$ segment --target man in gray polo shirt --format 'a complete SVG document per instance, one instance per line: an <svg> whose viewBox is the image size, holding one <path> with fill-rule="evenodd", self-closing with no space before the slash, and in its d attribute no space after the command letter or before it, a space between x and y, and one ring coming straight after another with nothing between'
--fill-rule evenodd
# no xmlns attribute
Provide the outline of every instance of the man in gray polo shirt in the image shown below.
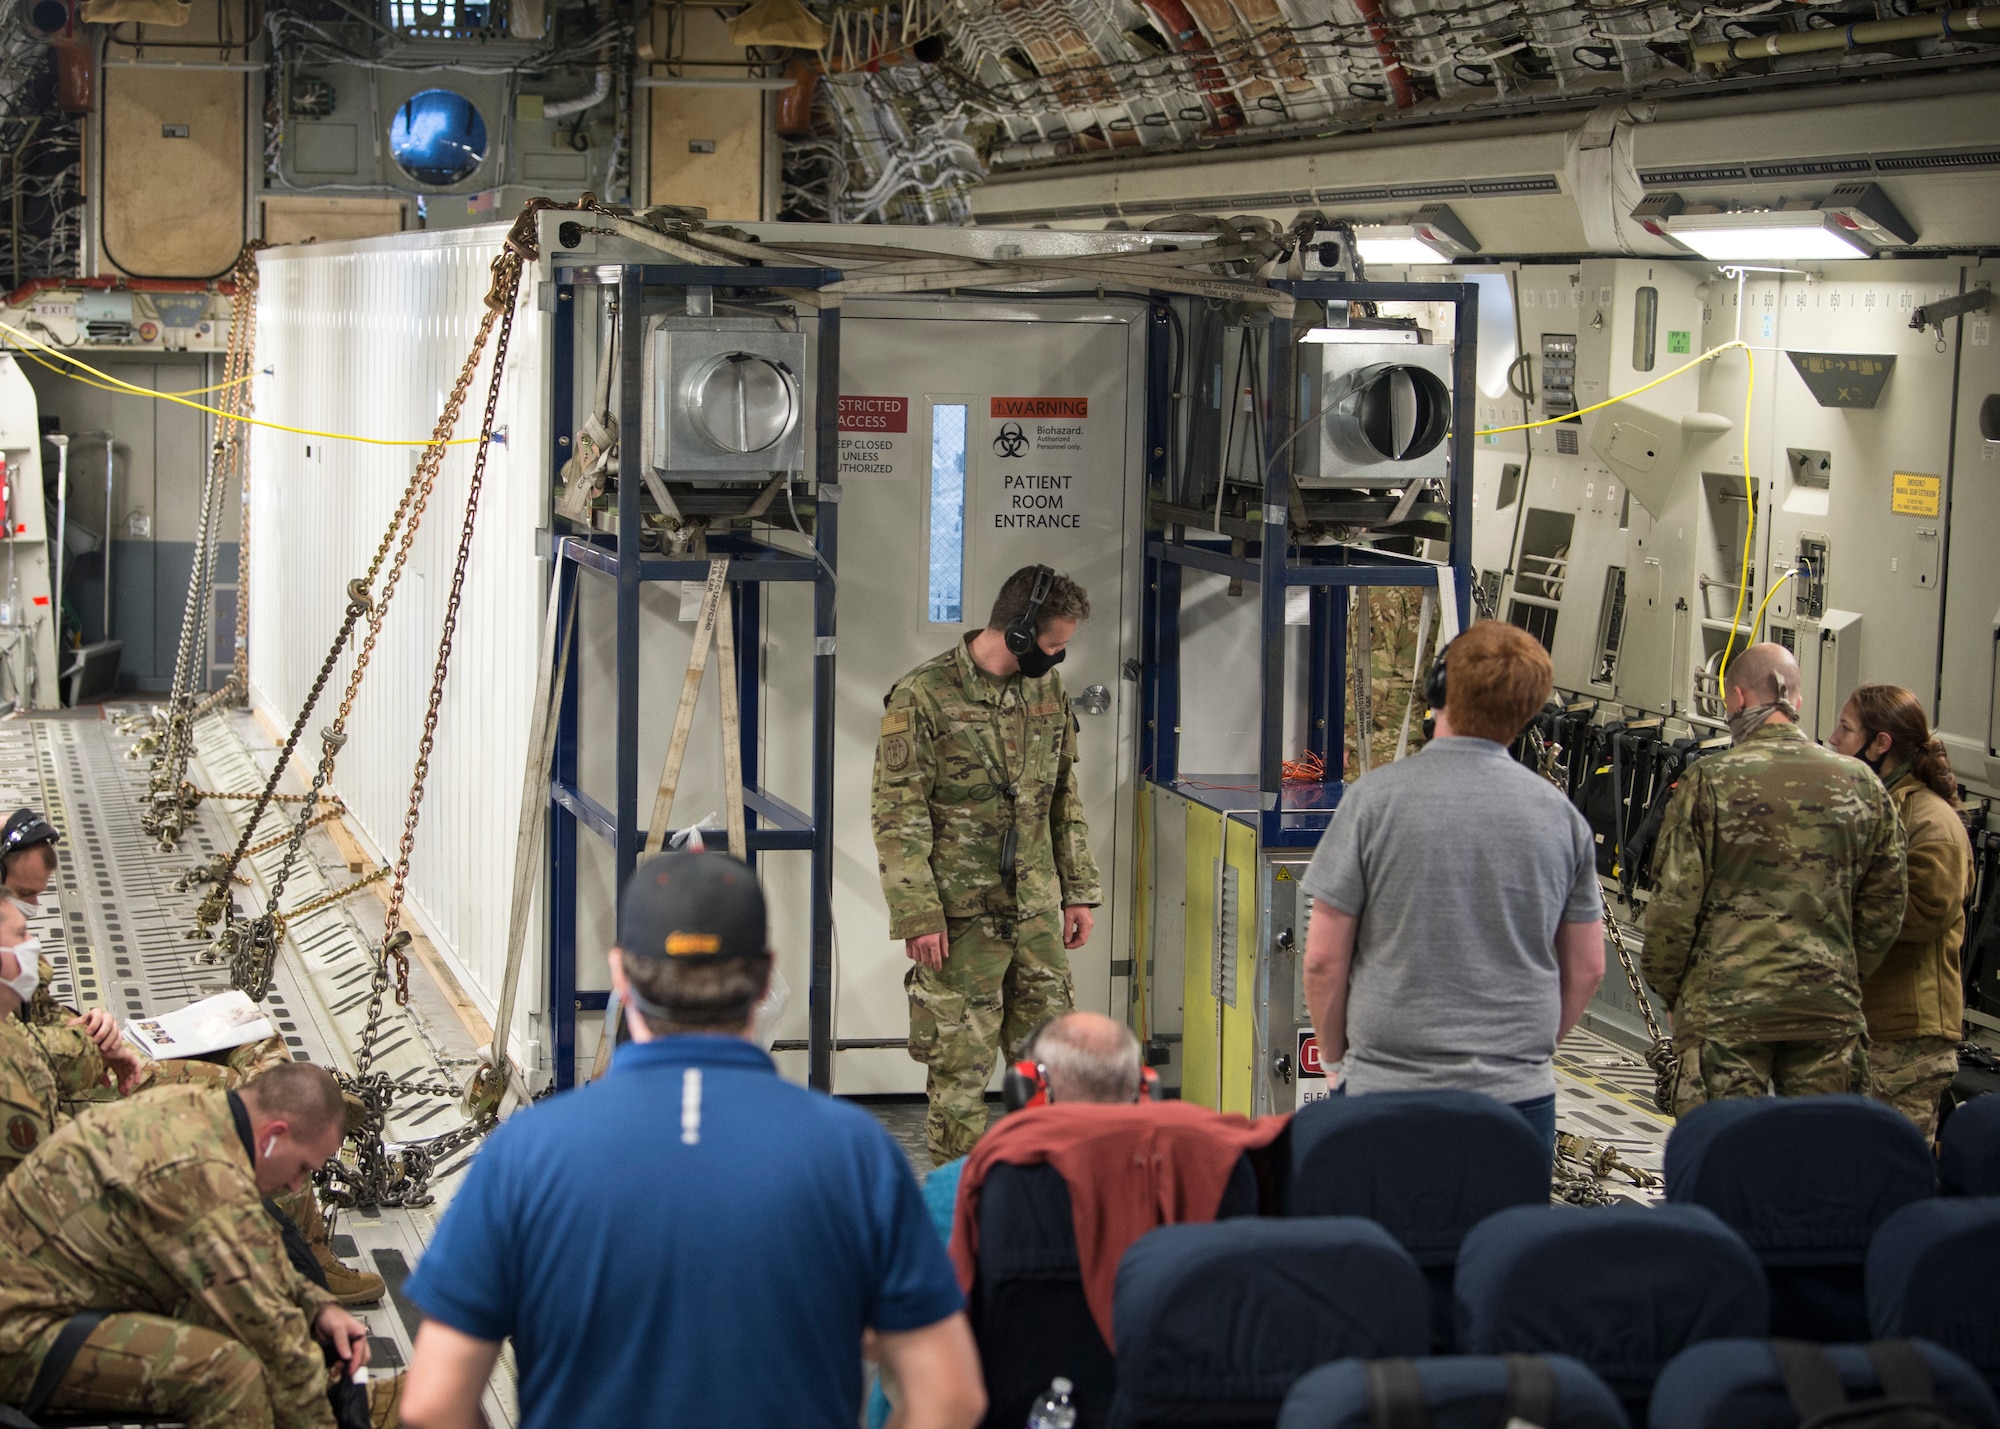
<svg viewBox="0 0 2000 1429"><path fill-rule="evenodd" d="M1591 834L1583 817L1550 783L1510 758L1506 749L1551 694L1553 666L1534 638L1506 622L1481 621L1456 638L1446 650L1446 697L1434 740L1417 754L1369 773L1348 790L1307 871L1302 887L1314 899L1305 959L1305 992L1323 1058L1346 1093L1452 1088L1480 1091L1513 1105L1554 1145L1554 1047L1577 1021L1604 974L1602 909Z"/></svg>

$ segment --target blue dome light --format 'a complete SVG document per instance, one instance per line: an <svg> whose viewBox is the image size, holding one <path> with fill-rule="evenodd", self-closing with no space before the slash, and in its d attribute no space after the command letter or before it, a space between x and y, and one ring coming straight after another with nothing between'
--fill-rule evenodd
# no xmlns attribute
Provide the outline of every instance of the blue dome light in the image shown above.
<svg viewBox="0 0 2000 1429"><path fill-rule="evenodd" d="M397 110L390 127L390 151L402 170L419 182L443 188L466 180L477 170L487 154L488 131L479 110L462 94L446 89L431 89L414 94Z"/></svg>

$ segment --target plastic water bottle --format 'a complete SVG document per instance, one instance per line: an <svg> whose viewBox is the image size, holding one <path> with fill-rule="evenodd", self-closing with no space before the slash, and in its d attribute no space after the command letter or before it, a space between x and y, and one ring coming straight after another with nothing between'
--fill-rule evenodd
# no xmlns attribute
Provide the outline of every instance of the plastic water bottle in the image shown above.
<svg viewBox="0 0 2000 1429"><path fill-rule="evenodd" d="M1058 1377L1053 1380L1049 1389L1038 1401L1028 1417L1026 1429L1076 1429L1077 1414L1071 1398L1074 1386L1068 1378Z"/></svg>

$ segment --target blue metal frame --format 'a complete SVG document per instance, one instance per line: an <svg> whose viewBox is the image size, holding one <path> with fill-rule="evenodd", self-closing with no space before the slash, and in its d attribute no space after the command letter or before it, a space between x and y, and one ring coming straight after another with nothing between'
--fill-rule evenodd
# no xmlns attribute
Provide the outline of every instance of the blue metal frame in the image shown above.
<svg viewBox="0 0 2000 1429"><path fill-rule="evenodd" d="M743 536L712 536L709 555L729 557L730 618L735 624L748 854L779 850L810 851L812 888L809 1065L812 1086L830 1087L832 1062L832 889L835 579L838 562L838 440L840 311L834 306L817 314L816 422L811 469L819 478L814 540L817 557L807 557ZM579 831L585 829L612 844L618 888L634 869L648 832L639 824L639 594L643 583L707 580L709 559L625 555L621 536L642 531L641 481L618 483L618 537L577 526L556 543L558 600L565 620L583 571L615 583L616 734L614 807L606 807L579 786L580 702L578 644L572 641L551 774L548 841L549 985L555 1083L559 1089L575 1084L577 1015L605 1007L608 993L578 988L576 927ZM701 286L720 289L817 288L840 279L838 270L642 265L559 266L552 383L553 471L567 460L574 421L576 287L618 287L620 451L636 455L641 449L646 288ZM801 811L760 786L763 649L763 585L769 581L813 584L812 808Z"/></svg>
<svg viewBox="0 0 2000 1429"><path fill-rule="evenodd" d="M1292 322L1273 322L1269 333L1263 539L1245 542L1240 554L1225 540L1178 537L1147 519L1142 616L1142 776L1219 809L1240 809L1254 793L1260 842L1267 848L1309 848L1318 843L1343 792L1345 649L1352 590L1357 587L1435 585L1436 565L1389 553L1349 547L1294 547L1288 538L1295 390ZM1259 599L1260 699L1256 786L1206 789L1179 769L1181 572L1191 567L1256 585ZM1461 628L1471 617L1471 516L1476 387L1477 290L1472 284L1314 281L1272 283L1302 302L1444 302L1455 307L1448 556ZM1285 604L1290 586L1309 586L1308 748L1324 760L1330 776L1318 784L1284 781ZM1164 475L1172 375L1158 356L1149 365L1149 487L1157 488ZM1162 338L1157 322L1150 335L1156 350Z"/></svg>

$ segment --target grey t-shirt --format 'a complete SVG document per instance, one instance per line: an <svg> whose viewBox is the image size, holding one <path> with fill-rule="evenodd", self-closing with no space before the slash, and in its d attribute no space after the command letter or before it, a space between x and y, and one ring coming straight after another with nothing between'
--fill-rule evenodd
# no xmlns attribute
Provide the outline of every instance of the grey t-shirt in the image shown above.
<svg viewBox="0 0 2000 1429"><path fill-rule="evenodd" d="M1555 1091L1552 1061L1559 1021L1559 974L1553 945L1559 922L1596 922L1603 916L1591 833L1581 814L1550 783L1510 758L1503 746L1483 739L1444 736L1413 756L1370 772L1347 791L1302 880L1306 894L1358 918L1347 1014L1346 1082L1350 1092L1448 1088L1477 1090L1510 1102L1539 1098Z"/></svg>

